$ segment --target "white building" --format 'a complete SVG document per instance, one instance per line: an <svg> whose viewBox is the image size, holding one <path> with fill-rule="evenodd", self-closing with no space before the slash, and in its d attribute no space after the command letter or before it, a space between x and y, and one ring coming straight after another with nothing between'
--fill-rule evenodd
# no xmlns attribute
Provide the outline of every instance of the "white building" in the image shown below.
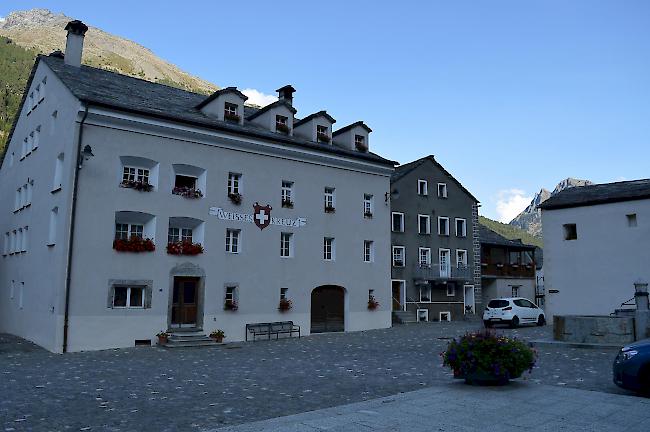
<svg viewBox="0 0 650 432"><path fill-rule="evenodd" d="M544 280L546 295L546 310L548 315L608 315L634 297L634 283L639 280L650 281L650 179L595 185L567 189L550 198L541 205L544 247Z"/></svg>
<svg viewBox="0 0 650 432"><path fill-rule="evenodd" d="M65 59L61 53L37 57L20 111L10 135L0 170L0 229L2 253L0 260L0 330L26 338L54 352L126 347L153 340L159 331L184 327L225 331L227 342L245 339L245 324L291 320L302 327L302 333L333 330L356 331L390 326L390 210L383 197L390 189L390 176L395 164L368 151L370 129L360 121L333 132L334 119L323 111L297 119L290 85L279 89L279 101L259 110L244 105L246 97L231 86L208 97L79 64L86 26L75 20L69 24ZM292 309L283 313L278 308L281 299L292 300ZM370 295L381 305L377 310L368 309ZM364 217L369 207L373 218Z"/></svg>

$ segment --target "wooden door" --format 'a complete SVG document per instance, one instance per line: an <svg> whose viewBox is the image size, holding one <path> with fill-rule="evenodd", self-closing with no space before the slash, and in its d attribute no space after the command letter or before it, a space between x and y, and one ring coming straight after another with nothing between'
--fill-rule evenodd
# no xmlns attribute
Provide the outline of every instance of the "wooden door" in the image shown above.
<svg viewBox="0 0 650 432"><path fill-rule="evenodd" d="M399 282L393 281L392 284L392 303L393 311L398 311L402 310L401 297L401 283Z"/></svg>
<svg viewBox="0 0 650 432"><path fill-rule="evenodd" d="M190 327L196 325L197 309L197 300L198 278L184 278L178 277L174 279L172 311L172 325L179 327Z"/></svg>

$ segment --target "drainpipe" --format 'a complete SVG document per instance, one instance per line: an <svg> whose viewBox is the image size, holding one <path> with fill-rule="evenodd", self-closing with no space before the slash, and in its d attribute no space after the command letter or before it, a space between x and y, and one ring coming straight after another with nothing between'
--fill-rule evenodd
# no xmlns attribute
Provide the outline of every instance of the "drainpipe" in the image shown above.
<svg viewBox="0 0 650 432"><path fill-rule="evenodd" d="M78 185L79 171L81 167L81 155L83 131L83 126L88 114L88 105L85 105L83 116L79 124L79 130L77 142L77 158L75 162L75 172L73 184L72 206L71 210L70 227L70 232L68 240L68 253L66 269L65 302L64 314L63 343L62 352L66 354L68 347L69 306L71 279L71 273L73 253L74 230L75 224Z"/></svg>

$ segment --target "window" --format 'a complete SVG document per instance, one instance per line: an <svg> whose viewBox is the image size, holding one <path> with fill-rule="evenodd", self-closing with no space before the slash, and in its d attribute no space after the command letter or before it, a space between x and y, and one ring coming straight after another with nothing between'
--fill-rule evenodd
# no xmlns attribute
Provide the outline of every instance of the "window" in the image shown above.
<svg viewBox="0 0 650 432"><path fill-rule="evenodd" d="M128 240L132 237L144 238L143 237L144 226L139 224L135 224L115 223L115 240Z"/></svg>
<svg viewBox="0 0 650 432"><path fill-rule="evenodd" d="M363 203L364 217L368 218L372 218L373 212L373 195L368 194L364 194Z"/></svg>
<svg viewBox="0 0 650 432"><path fill-rule="evenodd" d="M282 207L291 208L293 207L293 197L292 199L293 182L287 181L282 181L281 190L281 195Z"/></svg>
<svg viewBox="0 0 650 432"><path fill-rule="evenodd" d="M444 183L438 183L437 186L438 197L441 198L447 198L447 185Z"/></svg>
<svg viewBox="0 0 650 432"><path fill-rule="evenodd" d="M135 182L145 184L149 184L149 179L150 173L149 169L139 168L135 167L123 166L123 172L122 183L128 183Z"/></svg>
<svg viewBox="0 0 650 432"><path fill-rule="evenodd" d="M428 194L428 182L425 180L419 179L418 182L418 195L423 196L427 196Z"/></svg>
<svg viewBox="0 0 650 432"><path fill-rule="evenodd" d="M276 115L276 126L275 124L276 131L287 133L290 131L288 123L288 117L280 115Z"/></svg>
<svg viewBox="0 0 650 432"><path fill-rule="evenodd" d="M226 252L229 252L235 254L239 253L240 237L241 231L236 229L226 229L226 235L225 244Z"/></svg>
<svg viewBox="0 0 650 432"><path fill-rule="evenodd" d="M357 150L364 151L368 148L365 141L365 136L361 135L357 135L355 134L354 140L355 144L355 147Z"/></svg>
<svg viewBox="0 0 650 432"><path fill-rule="evenodd" d="M417 321L420 322L428 322L428 309L417 309Z"/></svg>
<svg viewBox="0 0 650 432"><path fill-rule="evenodd" d="M114 289L112 306L115 308L144 308L144 287L115 286Z"/></svg>
<svg viewBox="0 0 650 432"><path fill-rule="evenodd" d="M281 252L280 257L293 257L293 233L286 233L282 232L281 235Z"/></svg>
<svg viewBox="0 0 650 432"><path fill-rule="evenodd" d="M50 212L49 227L48 241L47 246L53 246L56 242L57 223L58 219L58 207L54 207Z"/></svg>
<svg viewBox="0 0 650 432"><path fill-rule="evenodd" d="M187 228L169 227L168 232L168 243L190 242L190 244L193 240L192 234L193 234L192 229ZM124 225L123 223L119 225Z"/></svg>
<svg viewBox="0 0 650 432"><path fill-rule="evenodd" d="M228 180L227 191L229 196L232 195L240 194L241 176L241 174L231 172L228 176Z"/></svg>
<svg viewBox="0 0 650 432"><path fill-rule="evenodd" d="M197 185L197 178L192 176L176 174L175 177L174 188L185 188L195 190Z"/></svg>
<svg viewBox="0 0 650 432"><path fill-rule="evenodd" d="M331 261L335 260L335 238L326 237L324 238L323 249L323 256L324 260Z"/></svg>
<svg viewBox="0 0 650 432"><path fill-rule="evenodd" d="M395 232L404 232L404 213L392 212L392 231Z"/></svg>
<svg viewBox="0 0 650 432"><path fill-rule="evenodd" d="M10 246L10 236L9 232L6 232L4 236L3 250L3 254L4 256L8 255Z"/></svg>
<svg viewBox="0 0 650 432"><path fill-rule="evenodd" d="M466 219L461 218L457 218L456 217L455 222L456 228L455 226L456 231L455 233L457 237L465 237L467 236L466 225Z"/></svg>
<svg viewBox="0 0 650 432"><path fill-rule="evenodd" d="M237 287L232 285L230 286L226 286L225 291L225 302L227 303L231 303L236 301L236 291Z"/></svg>
<svg viewBox="0 0 650 432"><path fill-rule="evenodd" d="M511 296L514 297L518 297L519 295L519 290L520 286L511 286Z"/></svg>
<svg viewBox="0 0 650 432"><path fill-rule="evenodd" d="M392 252L393 266L396 267L404 267L405 259L405 247L401 246L393 246L392 248Z"/></svg>
<svg viewBox="0 0 650 432"><path fill-rule="evenodd" d="M324 207L326 212L332 212L335 208L335 188L328 187L324 187Z"/></svg>
<svg viewBox="0 0 650 432"><path fill-rule="evenodd" d="M25 283L23 282L21 282L19 288L19 303L18 305L19 309L23 309L24 303L24 295Z"/></svg>
<svg viewBox="0 0 650 432"><path fill-rule="evenodd" d="M23 229L21 228L20 227L17 231L16 248L16 252L19 253L23 251Z"/></svg>
<svg viewBox="0 0 650 432"><path fill-rule="evenodd" d="M15 295L15 281L13 280L11 281L10 292L10 299L14 299Z"/></svg>
<svg viewBox="0 0 650 432"><path fill-rule="evenodd" d="M280 291L280 300L284 300L288 298L287 296L288 292L288 288L281 288Z"/></svg>
<svg viewBox="0 0 650 432"><path fill-rule="evenodd" d="M420 298L419 302L431 302L431 284L427 284L425 285L420 286L419 292Z"/></svg>
<svg viewBox="0 0 650 432"><path fill-rule="evenodd" d="M47 77L44 77L42 81L41 80L40 91L40 96L38 102L42 101L45 97L46 85L47 81Z"/></svg>
<svg viewBox="0 0 650 432"><path fill-rule="evenodd" d="M28 111L30 111L34 109L35 105L34 97L34 93L32 91L29 95Z"/></svg>
<svg viewBox="0 0 650 432"><path fill-rule="evenodd" d="M369 263L374 261L374 243L373 241L365 240L364 243L364 253L363 257L364 262L368 262Z"/></svg>
<svg viewBox="0 0 650 432"><path fill-rule="evenodd" d="M34 182L35 181L31 180L24 186L25 188L25 206L30 206L32 202L33 188Z"/></svg>
<svg viewBox="0 0 650 432"><path fill-rule="evenodd" d="M427 215L418 215L418 230L419 234L430 234L430 217Z"/></svg>
<svg viewBox="0 0 650 432"><path fill-rule="evenodd" d="M427 268L431 267L431 249L429 248L419 248L419 266L422 268Z"/></svg>
<svg viewBox="0 0 650 432"><path fill-rule="evenodd" d="M22 207L22 187L21 187L17 189L15 195L15 200L14 211L17 211L21 209Z"/></svg>
<svg viewBox="0 0 650 432"><path fill-rule="evenodd" d="M32 150L36 150L39 146L40 140L40 135L41 127L39 124L33 133Z"/></svg>
<svg viewBox="0 0 650 432"><path fill-rule="evenodd" d="M22 230L22 241L21 250L22 252L26 252L28 250L28 246L29 230L28 226L25 226Z"/></svg>
<svg viewBox="0 0 650 432"><path fill-rule="evenodd" d="M629 227L636 227L637 225L637 217L636 213L632 214L628 214L626 215L627 223Z"/></svg>
<svg viewBox="0 0 650 432"><path fill-rule="evenodd" d="M455 296L455 285L452 283L447 283L446 288L446 293L447 297L451 297Z"/></svg>
<svg viewBox="0 0 650 432"><path fill-rule="evenodd" d="M17 232L18 231L14 230L9 234L11 235L10 244L10 254L13 254L17 252Z"/></svg>
<svg viewBox="0 0 650 432"><path fill-rule="evenodd" d="M239 122L240 118L238 114L238 105L233 103L225 102L224 107L224 119Z"/></svg>
<svg viewBox="0 0 650 432"><path fill-rule="evenodd" d="M466 268L467 266L467 251L465 250L458 249L456 252L457 264L457 268L462 269Z"/></svg>
<svg viewBox="0 0 650 432"><path fill-rule="evenodd" d="M449 218L447 217L438 217L438 234L441 235L445 236L449 236Z"/></svg>
<svg viewBox="0 0 650 432"><path fill-rule="evenodd" d="M443 312L439 312L439 321L443 321L450 322L451 320L451 313L447 311Z"/></svg>
<svg viewBox="0 0 650 432"><path fill-rule="evenodd" d="M55 168L54 178L53 185L53 192L61 189L62 185L63 166L64 160L64 154L60 153L57 158Z"/></svg>
<svg viewBox="0 0 650 432"><path fill-rule="evenodd" d="M576 240L577 238L577 228L576 224L565 224L563 225L564 235L564 239L567 240Z"/></svg>
<svg viewBox="0 0 650 432"><path fill-rule="evenodd" d="M328 143L330 140L329 135L329 131L327 126L317 125L317 141L320 142L324 142Z"/></svg>
<svg viewBox="0 0 650 432"><path fill-rule="evenodd" d="M21 160L25 158L27 154L28 140L29 139L25 138L22 143L21 150Z"/></svg>
<svg viewBox="0 0 650 432"><path fill-rule="evenodd" d="M373 289L369 289L368 292L368 300L371 301L375 300L375 290Z"/></svg>

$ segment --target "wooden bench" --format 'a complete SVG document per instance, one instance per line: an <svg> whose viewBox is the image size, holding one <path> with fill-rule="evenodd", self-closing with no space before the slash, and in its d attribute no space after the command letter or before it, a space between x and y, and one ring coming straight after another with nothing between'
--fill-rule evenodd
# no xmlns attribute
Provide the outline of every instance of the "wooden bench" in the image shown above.
<svg viewBox="0 0 650 432"><path fill-rule="evenodd" d="M301 335L300 326L294 325L293 321L282 321L284 322L261 323L256 323L246 324L246 333L245 340L248 341L249 334L251 335L254 342L258 336L266 336L267 340L271 340L271 335L275 335L277 340L280 334L288 334L290 338L296 333L300 339Z"/></svg>

